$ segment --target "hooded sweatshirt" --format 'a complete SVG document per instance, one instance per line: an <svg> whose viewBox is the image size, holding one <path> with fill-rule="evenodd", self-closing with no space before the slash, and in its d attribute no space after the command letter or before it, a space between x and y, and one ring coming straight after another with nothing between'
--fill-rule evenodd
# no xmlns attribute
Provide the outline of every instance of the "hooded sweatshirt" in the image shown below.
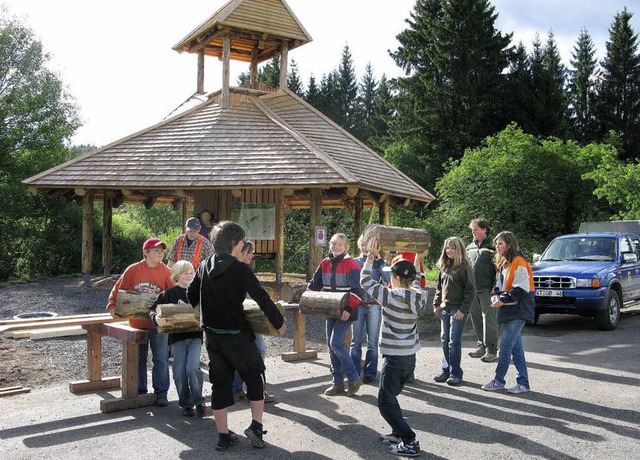
<svg viewBox="0 0 640 460"><path fill-rule="evenodd" d="M189 301L194 308L200 303L200 310L201 326L210 330L223 331L231 333L250 330L249 324L244 313L243 303L246 298L247 294L256 302L276 329L280 329L284 323L284 318L268 294L261 286L256 276L248 265L237 260L234 256L227 254L215 254L202 262L197 268L195 277L187 289L187 294Z"/></svg>

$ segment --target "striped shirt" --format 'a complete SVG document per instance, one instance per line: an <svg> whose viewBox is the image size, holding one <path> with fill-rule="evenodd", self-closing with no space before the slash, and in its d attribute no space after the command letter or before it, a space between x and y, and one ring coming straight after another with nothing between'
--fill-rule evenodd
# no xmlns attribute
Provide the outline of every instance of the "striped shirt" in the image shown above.
<svg viewBox="0 0 640 460"><path fill-rule="evenodd" d="M420 279L418 275L412 284L410 289L404 288L389 289L372 279L372 265L368 260L362 268L360 281L362 288L378 302L382 305L382 324L379 345L380 354L385 355L408 356L416 353L421 349L417 327L418 312L426 308L427 304L427 292L420 289Z"/></svg>

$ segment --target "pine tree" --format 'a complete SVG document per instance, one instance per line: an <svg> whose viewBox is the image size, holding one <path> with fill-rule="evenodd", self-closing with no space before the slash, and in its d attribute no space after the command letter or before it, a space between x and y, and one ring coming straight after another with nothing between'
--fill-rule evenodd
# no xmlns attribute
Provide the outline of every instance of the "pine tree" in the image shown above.
<svg viewBox="0 0 640 460"><path fill-rule="evenodd" d="M357 107L357 125L354 133L356 137L365 143L369 144L369 139L374 135L374 121L377 103L377 95L378 83L375 79L371 62L365 68L365 73L359 86L358 102Z"/></svg>
<svg viewBox="0 0 640 460"><path fill-rule="evenodd" d="M292 58L291 62L290 69L288 73L287 84L289 90L300 97L304 96L304 90L302 80L298 72L297 63Z"/></svg>
<svg viewBox="0 0 640 460"><path fill-rule="evenodd" d="M442 165L449 157L460 158L466 148L477 145L488 135L493 134L502 128L500 116L506 105L506 79L503 73L509 63L511 35L503 35L495 29L496 12L487 0L418 0L408 21L409 27L397 36L401 46L391 55L408 76L398 79L399 92L398 116L392 126L395 142L408 144L415 155L426 156L424 163L427 170L420 174L429 183L422 183L430 189L443 171Z"/></svg>
<svg viewBox="0 0 640 460"><path fill-rule="evenodd" d="M343 49L340 64L336 73L337 79L336 78L337 89L336 98L337 111L334 119L341 127L353 133L358 123L357 118L358 86L352 57L348 44Z"/></svg>
<svg viewBox="0 0 640 460"><path fill-rule="evenodd" d="M594 125L594 115L595 82L598 77L597 66L597 60L595 56L595 47L592 39L586 28L582 28L576 44L573 49L571 64L573 68L570 72L569 94L571 111L572 132L575 138L585 144L595 140Z"/></svg>
<svg viewBox="0 0 640 460"><path fill-rule="evenodd" d="M599 135L604 137L609 130L614 130L620 135L623 145L623 151L620 159L640 158L640 57L638 53L638 36L634 31L630 23L633 15L626 8L616 15L609 31L609 39L606 43L606 56L601 63L602 71L602 78L599 90L597 107L599 126Z"/></svg>
<svg viewBox="0 0 640 460"><path fill-rule="evenodd" d="M264 84L273 88L279 87L280 77L280 57L276 56L268 63L258 71L258 81Z"/></svg>
<svg viewBox="0 0 640 460"><path fill-rule="evenodd" d="M322 99L320 91L313 74L311 74L308 85L307 86L307 90L304 96L304 100L317 109L321 110L322 104Z"/></svg>
<svg viewBox="0 0 640 460"><path fill-rule="evenodd" d="M533 85L529 55L521 41L512 56L508 74L507 75L508 96L509 100L508 107L505 118L506 123L514 122L527 133L536 133L537 129L534 123L535 114L533 96Z"/></svg>
<svg viewBox="0 0 640 460"><path fill-rule="evenodd" d="M390 144L389 132L389 128L395 109L395 99L392 93L391 84L384 73L379 82L376 95L376 102L372 122L372 134L368 141L372 148L382 152Z"/></svg>

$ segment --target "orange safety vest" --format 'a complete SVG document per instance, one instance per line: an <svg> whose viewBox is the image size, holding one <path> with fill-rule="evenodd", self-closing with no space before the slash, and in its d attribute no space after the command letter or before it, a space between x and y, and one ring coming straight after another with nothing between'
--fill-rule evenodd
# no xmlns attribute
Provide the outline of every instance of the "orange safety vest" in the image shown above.
<svg viewBox="0 0 640 460"><path fill-rule="evenodd" d="M201 234L197 236L197 241L192 263L193 267L197 267L198 265L203 243L204 238ZM181 260L181 250L184 242L187 238L187 235L185 233L179 241L177 249L177 253L176 256L177 260Z"/></svg>

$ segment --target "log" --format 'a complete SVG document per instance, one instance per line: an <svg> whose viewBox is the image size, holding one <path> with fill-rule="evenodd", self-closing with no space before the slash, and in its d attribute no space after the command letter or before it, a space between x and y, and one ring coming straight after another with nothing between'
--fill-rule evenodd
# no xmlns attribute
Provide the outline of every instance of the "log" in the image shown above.
<svg viewBox="0 0 640 460"><path fill-rule="evenodd" d="M157 298L157 294L143 292L120 290L117 295L115 313L119 318L150 320L149 310L153 305Z"/></svg>
<svg viewBox="0 0 640 460"><path fill-rule="evenodd" d="M372 238L376 238L382 252L392 251L421 253L429 249L431 243L431 239L427 230L410 228L386 226L377 224L373 224L366 227L363 234L363 238L366 245Z"/></svg>
<svg viewBox="0 0 640 460"><path fill-rule="evenodd" d="M248 299L243 302L245 316L246 317L250 327L254 333L264 335L277 336L279 335L277 330L271 323L255 301ZM283 316L285 315L284 308L280 302L275 302L276 306Z"/></svg>
<svg viewBox="0 0 640 460"><path fill-rule="evenodd" d="M157 312L167 321L166 325L157 327L159 333L176 333L200 331L202 330L199 326L200 321L199 316L199 308L195 309L189 304L162 304L157 306Z"/></svg>
<svg viewBox="0 0 640 460"><path fill-rule="evenodd" d="M260 284L274 301L281 300L285 302L291 302L294 297L293 289L289 283L278 283L274 281L268 281L260 281Z"/></svg>
<svg viewBox="0 0 640 460"><path fill-rule="evenodd" d="M316 291L307 290L301 295L299 303L301 312L306 315L312 315L336 318L340 317L344 309L348 304L349 296L350 292L338 292Z"/></svg>

